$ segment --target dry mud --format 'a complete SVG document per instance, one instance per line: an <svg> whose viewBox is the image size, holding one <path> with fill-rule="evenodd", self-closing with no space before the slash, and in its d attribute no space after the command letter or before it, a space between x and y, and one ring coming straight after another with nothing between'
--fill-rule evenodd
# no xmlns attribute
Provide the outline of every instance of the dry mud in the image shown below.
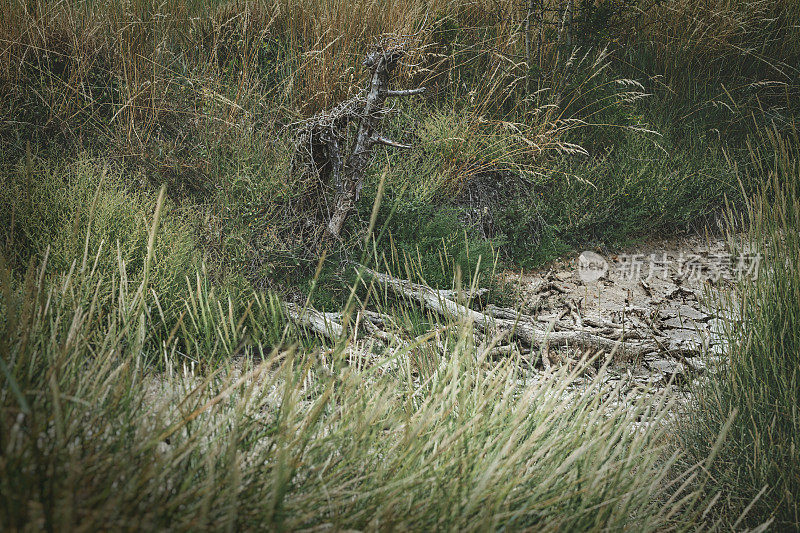
<svg viewBox="0 0 800 533"><path fill-rule="evenodd" d="M615 366L611 375L628 380L631 385L662 387L668 385L680 388L691 381L716 372L724 350L722 333L732 314L717 311L719 301L739 276L751 275L758 258L730 253L722 239L694 236L662 241L651 241L618 253L585 253L578 257L557 261L538 271L529 273L503 272L502 277L518 286L524 312L536 316L538 321L551 324L554 329L607 324L623 330L627 339L659 339L661 353L643 356L641 360L621 362ZM580 351L567 348L543 355L549 359L544 366L576 362Z"/></svg>

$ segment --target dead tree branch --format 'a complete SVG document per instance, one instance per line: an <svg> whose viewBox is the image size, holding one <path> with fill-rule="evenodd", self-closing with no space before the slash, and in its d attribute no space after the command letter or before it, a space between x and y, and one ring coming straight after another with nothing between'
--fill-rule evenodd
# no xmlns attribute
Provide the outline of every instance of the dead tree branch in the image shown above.
<svg viewBox="0 0 800 533"><path fill-rule="evenodd" d="M427 87L419 87L421 88L402 90L388 90L387 95L389 97L401 97L419 95L424 93Z"/></svg>
<svg viewBox="0 0 800 533"><path fill-rule="evenodd" d="M581 329L574 329L570 331L549 331L538 329L534 318L526 315L518 315L514 319L496 317L476 311L445 297L444 291L438 291L423 285L404 280L363 267L363 271L398 294L416 301L425 307L441 315L458 320L467 320L486 335L495 335L499 333L507 332L513 337L530 346L562 346L569 345L613 354L625 359L636 359L648 353L661 351L657 343L643 342L632 343L623 342L623 338L609 339ZM494 307L491 312L505 317L509 316L508 310L500 311Z"/></svg>
<svg viewBox="0 0 800 533"><path fill-rule="evenodd" d="M375 144L408 150L411 146L383 137L380 132L381 121L387 114L385 103L387 98L419 95L425 91L425 87L403 90L389 90L390 78L406 51L404 43L392 43L388 41L377 46L366 58L363 64L369 70L370 78L365 92L344 102L332 110L315 116L304 122L297 135L296 151L304 165L321 174L334 190L332 206L326 226L326 234L338 240L344 224L358 199ZM347 133L351 122L358 125L354 138Z"/></svg>
<svg viewBox="0 0 800 533"><path fill-rule="evenodd" d="M284 308L288 317L296 323L332 340L338 340L342 335L344 328L338 321L340 318L340 313L324 313L311 308L302 308L296 304L288 303L284 303Z"/></svg>

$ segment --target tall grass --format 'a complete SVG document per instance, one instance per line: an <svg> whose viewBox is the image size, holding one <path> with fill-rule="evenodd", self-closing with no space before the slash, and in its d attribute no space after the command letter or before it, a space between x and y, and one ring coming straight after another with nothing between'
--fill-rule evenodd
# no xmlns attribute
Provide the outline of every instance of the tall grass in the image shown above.
<svg viewBox="0 0 800 533"><path fill-rule="evenodd" d="M748 201L746 214L729 219L729 228L746 228L743 235L731 236L732 249L761 257L761 267L754 282L749 275L743 278L724 307L735 310L723 329L728 348L725 361L725 371L697 391L698 405L691 417L686 420L683 444L692 459L707 453L717 431L733 412L737 413L727 438L720 451L720 459L710 471L716 489L722 491L720 511L727 515L733 528L747 524L729 518L752 506L750 516L754 520L773 520L772 527L785 530L800 528L800 509L797 496L800 492L800 412L800 256L800 146L796 125L788 137L767 129L753 142L750 166L739 170L743 174L750 172L762 177L762 188Z"/></svg>
<svg viewBox="0 0 800 533"><path fill-rule="evenodd" d="M264 104L307 115L330 107L361 87L363 57L379 35L392 33L408 40L413 50L423 50L437 40L437 25L453 16L467 17L473 34L462 47L479 45L487 31L502 31L494 4L479 2L467 4L437 0L346 2L334 1L229 2L174 0L165 3L105 1L30 2L10 1L0 9L3 32L0 38L0 78L19 106L38 105L36 125L67 129L76 136L88 128L126 137L127 143L145 139L157 124L211 118L211 127L235 127L247 112L264 111ZM452 65L442 58L424 61L415 55L401 72L401 78L440 76ZM488 57L479 46L468 56L456 46L463 62ZM17 90L32 86L38 88L34 94L20 94ZM509 41L498 34L498 42Z"/></svg>
<svg viewBox="0 0 800 533"><path fill-rule="evenodd" d="M311 277L319 254L309 226L324 218L331 184L291 171L293 123L364 89L363 54L386 31L408 40L410 51L395 81L397 87L427 85L427 96L420 104L398 104L399 117L388 120L392 136L416 145L410 155L378 150L375 158L388 161L387 191L403 211L455 213L447 221L435 214L423 241L463 240L456 211L446 209L438 199L451 198L473 178L499 172L527 173L548 170L550 157L584 156L588 153L569 135L595 128L645 126L629 112L632 101L643 95L640 87L611 73L609 56L601 50L585 50L561 57L552 49L535 91L530 88L528 67L518 56L523 47L518 7L512 2L372 1L348 5L335 1L283 2L196 2L174 0L164 3L106 1L24 2L15 0L0 6L0 115L3 175L18 191L32 182L34 191L53 186L45 172L70 166L61 159L98 157L111 163L121 195L152 195L165 182L172 201L187 214L199 254L204 256L212 278L236 284L284 289ZM37 238L14 241L15 270L43 249ZM364 221L353 218L341 251L360 244ZM59 198L45 194L42 212L51 228L62 220L48 215ZM395 235L414 235L418 228L410 224L396 228ZM368 177L367 194L376 189L378 171ZM428 253L430 265L438 266L436 251ZM364 206L368 214L373 198L365 193ZM619 110L620 120L609 118L608 110ZM11 193L4 198L15 212ZM69 186L64 194L79 194ZM27 169L33 152L34 169Z"/></svg>
<svg viewBox="0 0 800 533"><path fill-rule="evenodd" d="M691 90L702 85L697 77L704 76L711 80L733 81L746 78L753 82L768 80L786 82L797 79L796 59L800 53L800 30L794 22L800 13L795 2L752 0L725 0L713 3L694 0L680 0L672 2L656 3L639 18L639 29L645 35L627 34L628 43L637 47L637 37L650 46L654 60L660 67L674 89Z"/></svg>
<svg viewBox="0 0 800 533"><path fill-rule="evenodd" d="M701 496L714 451L699 464L669 478L677 457L665 447L669 396L629 394L607 383L605 369L578 388L569 386L581 369L526 381L516 358L493 363L471 342L466 323L438 323L445 340L426 335L408 347L369 354L348 334L328 348L302 349L274 299L256 295L243 305L215 296L200 273L186 286L184 311L178 318L160 312L162 305L148 278L163 203L161 194L152 221L144 275L130 279L121 260L113 272L79 260L70 272L49 274L46 259L30 269L23 283L16 283L4 263L0 265L2 380L0 391L0 492L0 524L5 530L169 528L178 530L286 528L383 529L482 529L503 527L569 530L632 529L646 531L689 527L710 503ZM422 364L419 354L437 354Z"/></svg>
<svg viewBox="0 0 800 533"><path fill-rule="evenodd" d="M643 9L635 24L636 31L622 30L619 34L620 43L624 43L619 55L630 68L631 76L648 80L648 90L657 94L665 116L676 123L696 123L731 142L750 134L751 117L767 115L767 119L782 127L788 124L798 111L796 104L800 88L800 71L797 66L800 55L800 28L796 23L800 14L796 2L749 0L727 0L716 2L678 0L669 2L643 3L650 9Z"/></svg>

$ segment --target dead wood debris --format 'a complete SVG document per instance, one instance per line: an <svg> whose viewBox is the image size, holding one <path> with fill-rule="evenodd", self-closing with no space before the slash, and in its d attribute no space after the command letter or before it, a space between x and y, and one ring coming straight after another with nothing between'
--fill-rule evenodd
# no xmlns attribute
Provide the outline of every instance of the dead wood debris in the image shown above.
<svg viewBox="0 0 800 533"><path fill-rule="evenodd" d="M480 311L469 307L476 297L486 294L486 289L458 291L435 289L364 267L357 266L363 277L374 281L390 290L398 297L408 299L445 318L472 324L475 344L492 358L526 355L530 364L540 364L549 368L556 359L550 349L568 347L594 352L602 352L616 361L641 361L643 357L668 352L670 343L667 338L641 321L642 329L624 328L622 324L583 313L577 301L565 301L561 312L548 316L532 316L510 308L488 305ZM370 338L377 345L409 349L425 339L435 339L440 351L445 348L439 338L441 331L435 331L417 338L405 339L391 316L368 310L359 311L354 319L343 317L341 313L326 313L285 303L286 314L296 323L332 340L341 339L350 331L361 339ZM365 334L358 335L357 329L360 324ZM347 323L355 323L355 328L349 328Z"/></svg>

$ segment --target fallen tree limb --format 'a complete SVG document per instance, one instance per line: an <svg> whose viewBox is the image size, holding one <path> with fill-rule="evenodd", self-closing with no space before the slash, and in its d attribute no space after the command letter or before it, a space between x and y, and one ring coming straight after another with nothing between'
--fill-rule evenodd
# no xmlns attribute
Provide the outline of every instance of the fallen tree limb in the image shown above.
<svg viewBox="0 0 800 533"><path fill-rule="evenodd" d="M374 137L374 143L381 144L386 146L393 147L403 149L411 149L412 147L411 145L405 144L400 143L379 135Z"/></svg>
<svg viewBox="0 0 800 533"><path fill-rule="evenodd" d="M298 324L308 328L332 340L338 340L342 336L344 329L342 325L337 321L342 316L338 313L325 313L309 308L302 308L296 304L288 303L284 303L284 308L288 317Z"/></svg>
<svg viewBox="0 0 800 533"><path fill-rule="evenodd" d="M377 326L385 326L390 325L394 323L394 319L389 315L368 310L364 309L362 313L365 319Z"/></svg>
<svg viewBox="0 0 800 533"><path fill-rule="evenodd" d="M474 289L448 290L438 290L438 292L441 296L451 300L456 299L463 298L467 300L471 300L481 298L489 292L489 289L485 288L478 288Z"/></svg>
<svg viewBox="0 0 800 533"><path fill-rule="evenodd" d="M661 351L657 343L643 342L633 343L623 342L623 338L610 339L582 330L548 332L536 328L533 317L522 315L514 319L494 317L474 310L445 297L444 291L439 291L423 285L393 277L362 266L363 271L398 294L416 301L425 307L441 315L458 320L467 320L486 335L493 335L499 332L508 332L513 337L530 346L572 346L609 353L625 359L635 359L648 353Z"/></svg>
<svg viewBox="0 0 800 533"><path fill-rule="evenodd" d="M411 96L423 94L426 90L426 87L420 87L420 88L401 90L387 90L387 97L398 97Z"/></svg>
<svg viewBox="0 0 800 533"><path fill-rule="evenodd" d="M496 318L511 320L515 320L519 317L527 318L521 314L519 312L511 308L505 307L500 307L490 304L484 309L484 313Z"/></svg>

